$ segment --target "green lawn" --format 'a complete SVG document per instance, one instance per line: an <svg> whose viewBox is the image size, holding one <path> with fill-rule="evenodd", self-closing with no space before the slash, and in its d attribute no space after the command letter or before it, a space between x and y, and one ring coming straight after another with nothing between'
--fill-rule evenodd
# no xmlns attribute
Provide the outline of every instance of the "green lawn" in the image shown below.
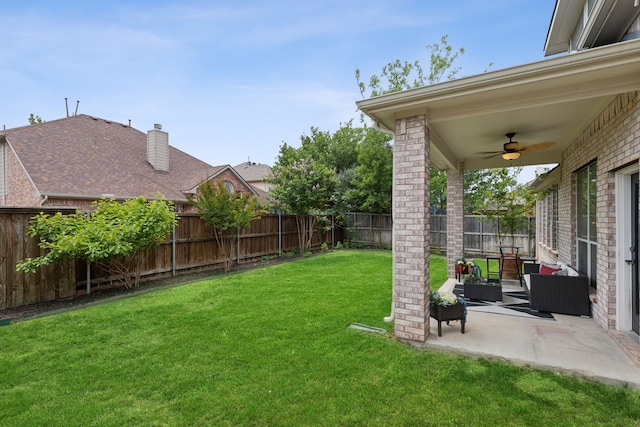
<svg viewBox="0 0 640 427"><path fill-rule="evenodd" d="M263 426L346 425L376 426L545 425L637 425L640 418L640 392L497 362L410 348L390 337L347 329L350 323L357 322L392 330L382 319L389 314L391 295L391 253L383 251L339 251L254 270L214 278L11 325L0 328L0 425L15 426L206 426L258 425ZM443 259L433 258L432 276L443 282L446 276Z"/></svg>

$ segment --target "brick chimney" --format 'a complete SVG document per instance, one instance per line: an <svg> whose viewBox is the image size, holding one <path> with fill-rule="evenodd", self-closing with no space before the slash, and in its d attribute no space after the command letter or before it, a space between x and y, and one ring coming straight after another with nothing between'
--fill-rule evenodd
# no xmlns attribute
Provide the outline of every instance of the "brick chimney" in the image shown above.
<svg viewBox="0 0 640 427"><path fill-rule="evenodd" d="M162 124L154 124L154 129L149 131L148 130L147 145L147 161L153 166L155 170L168 171L169 169L169 156L168 133L162 131Z"/></svg>

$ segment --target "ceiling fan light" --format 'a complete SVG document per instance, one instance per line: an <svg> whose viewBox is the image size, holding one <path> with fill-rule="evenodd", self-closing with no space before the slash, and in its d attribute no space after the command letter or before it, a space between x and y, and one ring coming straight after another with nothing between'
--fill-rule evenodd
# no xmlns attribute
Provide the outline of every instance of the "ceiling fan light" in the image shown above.
<svg viewBox="0 0 640 427"><path fill-rule="evenodd" d="M519 158L520 156L520 152L506 152L502 154L502 158L505 160L515 160Z"/></svg>

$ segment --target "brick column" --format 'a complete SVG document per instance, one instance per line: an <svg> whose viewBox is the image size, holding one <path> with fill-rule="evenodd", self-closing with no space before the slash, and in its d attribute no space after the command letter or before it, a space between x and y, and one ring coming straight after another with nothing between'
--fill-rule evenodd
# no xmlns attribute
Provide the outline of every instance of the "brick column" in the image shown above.
<svg viewBox="0 0 640 427"><path fill-rule="evenodd" d="M447 270L449 279L455 277L455 259L464 255L464 164L460 163L459 170L447 170L447 248Z"/></svg>
<svg viewBox="0 0 640 427"><path fill-rule="evenodd" d="M394 331L398 338L422 343L426 341L429 331L429 286L430 218L429 202L430 180L428 130L426 117L422 115L396 121L394 152L394 191L393 195L394 231L394 312L395 316Z"/></svg>

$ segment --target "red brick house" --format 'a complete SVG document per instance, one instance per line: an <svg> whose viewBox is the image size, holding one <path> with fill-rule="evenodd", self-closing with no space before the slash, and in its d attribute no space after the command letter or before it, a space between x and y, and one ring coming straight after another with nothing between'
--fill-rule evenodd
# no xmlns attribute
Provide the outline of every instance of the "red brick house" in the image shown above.
<svg viewBox="0 0 640 427"><path fill-rule="evenodd" d="M380 127L394 136L393 248L394 252L394 281L392 318L396 335L405 340L424 343L429 332L430 248L430 165L447 171L447 251L449 277L453 277L456 257L464 253L463 178L465 169L477 169L557 163L558 167L535 184L547 196L538 209L537 255L539 260L558 261L574 267L591 280L590 305L593 320L615 336L632 336L635 343L640 342L640 215L639 198L640 149L640 5L633 1L590 0L557 0L544 49L547 56L566 53L549 59L359 101L356 105ZM513 145L505 135L516 132Z"/></svg>
<svg viewBox="0 0 640 427"><path fill-rule="evenodd" d="M178 212L191 210L186 196L194 193L198 185L205 180L223 181L228 190L258 196L258 191L250 185L229 165L212 166L169 145L168 135L158 124L146 134L128 125L82 114L57 120L0 131L0 206L19 206L23 207L60 206L88 209L93 201L106 197L122 200L140 196L152 198L159 192L166 198L174 202Z"/></svg>

